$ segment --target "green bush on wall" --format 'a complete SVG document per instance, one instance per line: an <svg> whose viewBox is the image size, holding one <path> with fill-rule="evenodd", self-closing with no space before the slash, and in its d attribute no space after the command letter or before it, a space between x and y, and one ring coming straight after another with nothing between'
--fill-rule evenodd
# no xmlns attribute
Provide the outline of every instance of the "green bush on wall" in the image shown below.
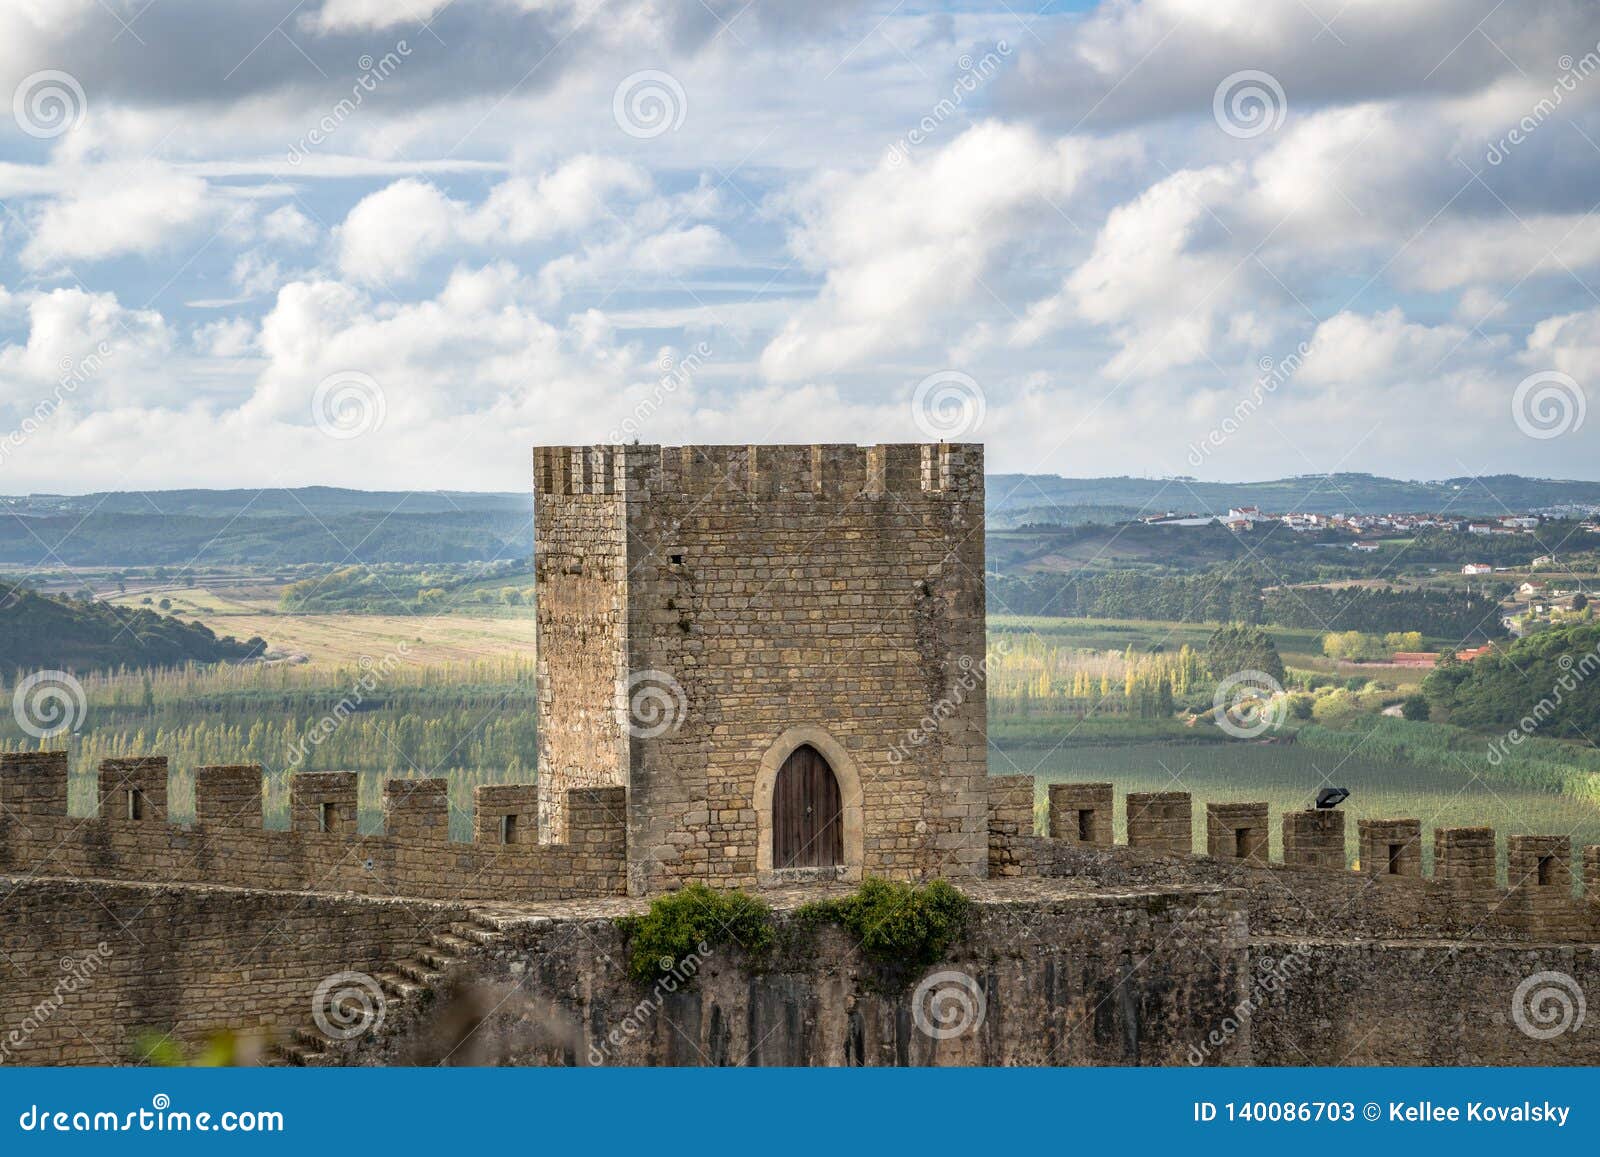
<svg viewBox="0 0 1600 1157"><path fill-rule="evenodd" d="M653 901L648 912L641 916L624 918L617 923L628 937L628 972L632 978L644 984L671 973L692 956L698 956L705 949L734 944L759 962L773 944L771 909L765 902L740 891L716 891L702 884L691 884Z"/></svg>
<svg viewBox="0 0 1600 1157"><path fill-rule="evenodd" d="M964 931L971 903L967 897L943 879L919 886L868 876L857 892L841 899L818 901L802 906L795 916L807 922L831 920L850 932L869 961L877 967L884 988L901 988L939 960Z"/></svg>
<svg viewBox="0 0 1600 1157"><path fill-rule="evenodd" d="M937 879L921 887L869 876L856 892L842 898L814 901L800 906L784 920L790 947L809 941L809 934L821 923L834 923L848 932L877 971L880 987L899 990L939 960L965 929L971 901L948 882ZM628 974L645 985L680 969L692 976L698 965L683 970L684 962L714 948L732 945L746 952L753 970L764 968L778 941L778 927L770 907L761 899L739 891L718 891L696 883L656 899L645 914L617 921L628 940Z"/></svg>

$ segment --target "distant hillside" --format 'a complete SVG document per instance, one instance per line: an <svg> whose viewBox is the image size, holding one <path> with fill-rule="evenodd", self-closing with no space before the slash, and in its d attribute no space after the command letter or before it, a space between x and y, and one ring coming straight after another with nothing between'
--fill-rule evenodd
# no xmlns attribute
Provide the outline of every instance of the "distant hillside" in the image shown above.
<svg viewBox="0 0 1600 1157"><path fill-rule="evenodd" d="M346 564L435 564L525 560L532 551L532 493L372 492L325 487L261 490L195 490L0 497L0 565L24 567ZM987 478L990 525L997 530L1029 524L1064 526L1118 523L1160 511L1219 513L1240 505L1319 512L1449 511L1464 518L1568 505L1600 507L1600 483L1530 479L1512 475L1415 483L1356 473L1247 483L1218 483L1130 478L1069 479L1051 475L1001 474Z"/></svg>
<svg viewBox="0 0 1600 1157"><path fill-rule="evenodd" d="M405 493L314 486L297 488L211 490L192 489L139 492L102 492L80 495L38 494L0 498L0 510L29 515L63 515L120 514L230 518L315 517L324 518L354 514L458 514L490 512L532 515L532 494L440 491Z"/></svg>
<svg viewBox="0 0 1600 1157"><path fill-rule="evenodd" d="M1144 479L1132 477L1073 479L1050 475L1000 475L986 478L991 518L1002 524L1059 522L1075 508L1087 505L1125 507L1136 515L1167 512L1224 513L1231 507L1255 505L1265 510L1325 513L1451 512L1461 517L1515 513L1567 504L1600 506L1600 482L1534 479L1504 475L1425 482L1403 481L1366 474L1333 474L1244 483L1210 483L1187 479Z"/></svg>
<svg viewBox="0 0 1600 1157"><path fill-rule="evenodd" d="M101 602L87 602L41 595L25 588L0 585L0 678L10 678L13 674L47 668L84 672L105 668L161 666L251 658L265 652L266 644L258 637L242 643L231 637L218 638L208 627L149 611L120 608Z"/></svg>
<svg viewBox="0 0 1600 1157"><path fill-rule="evenodd" d="M239 565L271 566L304 563L342 563L347 561L460 563L527 558L532 552L531 512L462 511L425 514L311 514L252 517L96 513L0 517L0 563L33 568L68 566Z"/></svg>

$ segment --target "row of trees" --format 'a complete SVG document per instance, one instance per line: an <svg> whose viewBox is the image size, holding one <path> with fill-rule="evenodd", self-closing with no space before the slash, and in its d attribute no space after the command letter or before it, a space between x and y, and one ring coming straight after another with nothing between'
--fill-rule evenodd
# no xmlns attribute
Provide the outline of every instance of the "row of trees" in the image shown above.
<svg viewBox="0 0 1600 1157"><path fill-rule="evenodd" d="M1415 630L1390 632L1380 635L1353 631L1331 632L1322 638L1322 648L1325 655L1336 660L1359 661L1387 661L1397 652L1415 652L1423 650L1423 634Z"/></svg>
<svg viewBox="0 0 1600 1157"><path fill-rule="evenodd" d="M1414 631L1426 636L1461 640L1502 638L1506 633L1500 619L1498 600L1493 594L1440 589L1277 587L1265 592L1263 609L1266 621L1284 626L1377 634Z"/></svg>
<svg viewBox="0 0 1600 1157"><path fill-rule="evenodd" d="M1095 618L1144 619L1197 623L1206 622L1262 622L1261 579L1253 574L1218 574L1162 575L1130 570L989 576L988 605L991 613Z"/></svg>
<svg viewBox="0 0 1600 1157"><path fill-rule="evenodd" d="M406 614L422 611L432 613L452 605L520 605L533 602L533 586L512 585L508 580L530 579L526 561L456 566L360 565L341 567L285 585L280 594L280 607L294 612Z"/></svg>

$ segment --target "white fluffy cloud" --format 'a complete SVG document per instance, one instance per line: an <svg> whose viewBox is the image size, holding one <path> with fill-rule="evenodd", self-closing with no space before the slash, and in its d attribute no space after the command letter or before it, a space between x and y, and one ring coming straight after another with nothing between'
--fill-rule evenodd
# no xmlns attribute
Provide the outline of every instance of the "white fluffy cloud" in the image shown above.
<svg viewBox="0 0 1600 1157"><path fill-rule="evenodd" d="M653 192L650 178L638 166L612 158L580 155L536 180L518 177L501 182L477 205L452 199L432 183L414 178L401 179L359 201L337 229L340 270L360 282L378 283L409 278L428 259L448 250L524 246L599 225L620 224L629 204Z"/></svg>
<svg viewBox="0 0 1600 1157"><path fill-rule="evenodd" d="M151 255L173 246L180 238L192 236L226 211L209 193L206 182L156 163L146 162L132 165L110 164L89 166L75 175L70 192L41 206L22 252L22 260L34 269L77 261L98 261L125 255Z"/></svg>
<svg viewBox="0 0 1600 1157"><path fill-rule="evenodd" d="M7 467L10 488L61 488L60 462L114 462L99 483L299 481L520 487L528 441L604 439L661 390L662 363L703 344L711 356L634 431L647 440L896 439L921 437L908 405L916 381L941 368L968 372L986 393L989 460L999 470L1250 476L1351 468L1426 477L1476 467L1592 476L1596 429L1536 444L1507 421L1508 398L1527 373L1558 368L1600 399L1600 81L1560 62L1596 51L1589 6L1556 0L1532 14L1486 0L1359 0L1264 6L1242 0L1111 0L1083 15L967 5L908 11L887 1L796 6L584 2L315 0L263 44L281 3L164 0L132 18L142 51L109 50L118 29L97 0L31 1L0 13L0 92L43 67L72 70L88 94L82 124L58 138L6 137L0 152L0 420L16 420L71 362L110 342L116 353ZM318 382L341 372L370 376L387 401L383 429L348 443L327 439L309 413ZM1243 71L1268 72L1284 91L1283 116L1259 134L1226 132L1212 114L1218 85ZM1238 434L1196 466L1188 451L1251 391L1261 364L1304 348L1303 362ZM683 120L646 137L615 118L616 90L648 69ZM393 74L363 88L361 58L409 45ZM288 154L338 108L333 133L290 164ZM195 447L183 456L129 452L139 438Z"/></svg>
<svg viewBox="0 0 1600 1157"><path fill-rule="evenodd" d="M774 380L791 381L855 366L867 359L911 349L959 316L980 293L998 254L1030 232L1056 233L1071 222L1062 212L1097 152L1088 141L1045 139L1027 128L991 122L974 126L940 149L886 158L862 176L826 175L796 197L802 223L790 241L797 259L826 274L816 301L798 311L762 353L761 368Z"/></svg>

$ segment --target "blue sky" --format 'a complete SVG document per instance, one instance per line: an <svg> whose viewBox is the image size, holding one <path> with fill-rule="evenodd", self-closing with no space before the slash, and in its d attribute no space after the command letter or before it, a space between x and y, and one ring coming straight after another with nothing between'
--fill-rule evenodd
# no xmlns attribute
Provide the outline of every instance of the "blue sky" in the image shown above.
<svg viewBox="0 0 1600 1157"><path fill-rule="evenodd" d="M994 470L1238 479L1356 469L1415 478L1503 472L1598 478L1600 416L1586 414L1600 369L1600 23L1591 4L1442 0L1187 1L1045 6L515 0L19 0L0 13L0 92L14 95L0 128L0 492L325 483L379 487L525 489L530 444L602 441L622 430L646 442L908 441L943 435L984 440Z"/></svg>

